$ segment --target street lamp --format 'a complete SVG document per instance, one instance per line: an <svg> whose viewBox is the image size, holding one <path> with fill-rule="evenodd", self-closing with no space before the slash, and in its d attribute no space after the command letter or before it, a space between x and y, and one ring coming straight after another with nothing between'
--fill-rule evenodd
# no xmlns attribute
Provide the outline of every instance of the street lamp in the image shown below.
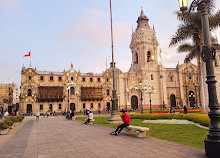
<svg viewBox="0 0 220 158"><path fill-rule="evenodd" d="M127 112L127 106L130 105L129 100L129 88L126 89L127 93L127 99L126 110Z"/></svg>
<svg viewBox="0 0 220 158"><path fill-rule="evenodd" d="M141 102L141 113L143 113L143 103L142 90L143 92L142 82L139 83L140 87L139 88L136 86L135 85L135 90L137 90L141 92L141 100L140 98ZM147 88L145 84L144 89L146 92L146 88Z"/></svg>
<svg viewBox="0 0 220 158"><path fill-rule="evenodd" d="M70 118L69 117L69 100L70 86L68 82L67 86L68 100L67 101L68 103L67 108L66 119Z"/></svg>
<svg viewBox="0 0 220 158"><path fill-rule="evenodd" d="M202 31L203 33L204 45L202 49L202 58L205 63L206 61L206 69L207 79L206 83L208 84L209 104L210 111L208 113L210 120L209 132L206 139L204 140L205 146L206 156L212 158L210 157L215 158L220 157L220 114L217 96L216 89L216 82L214 72L213 60L215 56L215 51L211 46L210 30L209 26L208 11L208 5L210 2L210 0L194 0L191 5L189 9L189 12L194 9L197 8L197 10L201 12ZM187 4L188 6L187 0L179 0L180 4L180 10L183 11L187 10Z"/></svg>
<svg viewBox="0 0 220 158"><path fill-rule="evenodd" d="M148 92L149 96L150 100L149 99L150 103L150 113L152 113L151 102L151 94L153 94L155 92L154 87L150 87L149 85L148 90L147 89L145 90L147 94Z"/></svg>

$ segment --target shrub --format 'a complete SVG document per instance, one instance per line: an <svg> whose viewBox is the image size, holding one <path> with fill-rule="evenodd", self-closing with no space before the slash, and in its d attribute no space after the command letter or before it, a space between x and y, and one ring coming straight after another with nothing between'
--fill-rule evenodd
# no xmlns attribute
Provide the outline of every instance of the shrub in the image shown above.
<svg viewBox="0 0 220 158"><path fill-rule="evenodd" d="M150 113L145 113L143 114L129 114L130 118L133 119L144 119L149 120L166 119L179 119L188 120L193 122L198 123L201 125L208 127L210 124L210 120L207 114L194 114L196 113L188 114L170 114L156 113L148 114Z"/></svg>
<svg viewBox="0 0 220 158"><path fill-rule="evenodd" d="M21 122L24 118L24 116L22 115L18 116L17 115L18 121L19 122Z"/></svg>
<svg viewBox="0 0 220 158"><path fill-rule="evenodd" d="M9 125L5 123L3 123L0 128L1 129L5 129L9 128Z"/></svg>
<svg viewBox="0 0 220 158"><path fill-rule="evenodd" d="M1 126L5 123L4 122L0 122L0 128L1 130Z"/></svg>
<svg viewBox="0 0 220 158"><path fill-rule="evenodd" d="M8 126L12 126L13 125L13 121L9 120L5 120L5 124L10 125Z"/></svg>

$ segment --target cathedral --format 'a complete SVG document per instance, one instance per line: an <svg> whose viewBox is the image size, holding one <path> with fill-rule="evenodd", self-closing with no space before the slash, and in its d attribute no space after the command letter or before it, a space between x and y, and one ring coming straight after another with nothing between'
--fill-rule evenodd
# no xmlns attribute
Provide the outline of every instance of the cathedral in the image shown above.
<svg viewBox="0 0 220 158"><path fill-rule="evenodd" d="M132 59L132 63L128 72L123 72L117 68L115 68L115 72L116 88L118 100L118 108L127 110L136 109L159 109L173 107L181 107L185 106L190 107L199 107L201 106L199 74L200 73L197 66L188 61L176 66L176 68L165 68L158 60L160 57L160 52L158 55L158 43L155 30L149 26L149 20L142 10L140 16L138 17L136 30L132 34L132 38L130 44ZM71 64L70 69L66 71L60 72L39 71L35 68L27 68L23 67L21 73L22 77L21 81L20 110L21 113L25 114L33 112L34 114L38 109L42 113L49 111L56 111L56 113L61 113L66 111L69 109L79 112L85 109L89 109L93 111L102 111L107 109L111 109L112 103L111 104L112 87L112 73L113 63L111 63L109 68L104 72L100 74L90 73L82 73L74 69L73 64ZM216 80L220 82L220 71L218 64L220 54L218 53L216 58L215 69ZM220 83L217 81L217 94L220 94Z"/></svg>

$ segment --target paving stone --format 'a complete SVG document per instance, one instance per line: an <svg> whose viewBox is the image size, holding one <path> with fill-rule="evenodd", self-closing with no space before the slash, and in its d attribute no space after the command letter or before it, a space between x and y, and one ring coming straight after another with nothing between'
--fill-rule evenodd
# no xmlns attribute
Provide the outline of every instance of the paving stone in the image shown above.
<svg viewBox="0 0 220 158"><path fill-rule="evenodd" d="M78 121L71 121L67 120L63 117L56 117L45 119L40 119L39 122L35 122L33 117L26 117L27 122L24 126L6 146L0 152L0 158L21 158L25 157L38 158L67 158L65 157L74 158L82 158L86 157L95 158L111 158L115 157L122 158L142 158L146 157L155 158L161 157L166 158L194 158L205 157L205 153L204 150L191 147L150 137L142 138L138 138L134 136L128 136L123 132L117 136L113 136L108 134L114 129L97 125L88 126L82 125L82 122Z"/></svg>

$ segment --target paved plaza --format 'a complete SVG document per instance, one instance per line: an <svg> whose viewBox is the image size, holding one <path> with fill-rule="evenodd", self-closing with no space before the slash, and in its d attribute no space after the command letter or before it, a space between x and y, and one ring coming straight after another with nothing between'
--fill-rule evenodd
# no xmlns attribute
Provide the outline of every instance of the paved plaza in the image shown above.
<svg viewBox="0 0 220 158"><path fill-rule="evenodd" d="M44 118L40 118L40 122L35 122L34 117L26 117L25 120L26 123L0 152L0 158L23 158L21 157L29 158L78 158L83 158L81 157L90 158L96 157L105 158L113 157L122 158L147 158L145 157L154 158L162 157L165 158L174 158L178 157L185 158L205 157L205 151L200 149L174 143L149 137L143 138L138 138L134 136L128 136L123 132L118 136L113 136L108 133L114 129L97 125L82 125L82 122L78 121L70 121L62 117Z"/></svg>

